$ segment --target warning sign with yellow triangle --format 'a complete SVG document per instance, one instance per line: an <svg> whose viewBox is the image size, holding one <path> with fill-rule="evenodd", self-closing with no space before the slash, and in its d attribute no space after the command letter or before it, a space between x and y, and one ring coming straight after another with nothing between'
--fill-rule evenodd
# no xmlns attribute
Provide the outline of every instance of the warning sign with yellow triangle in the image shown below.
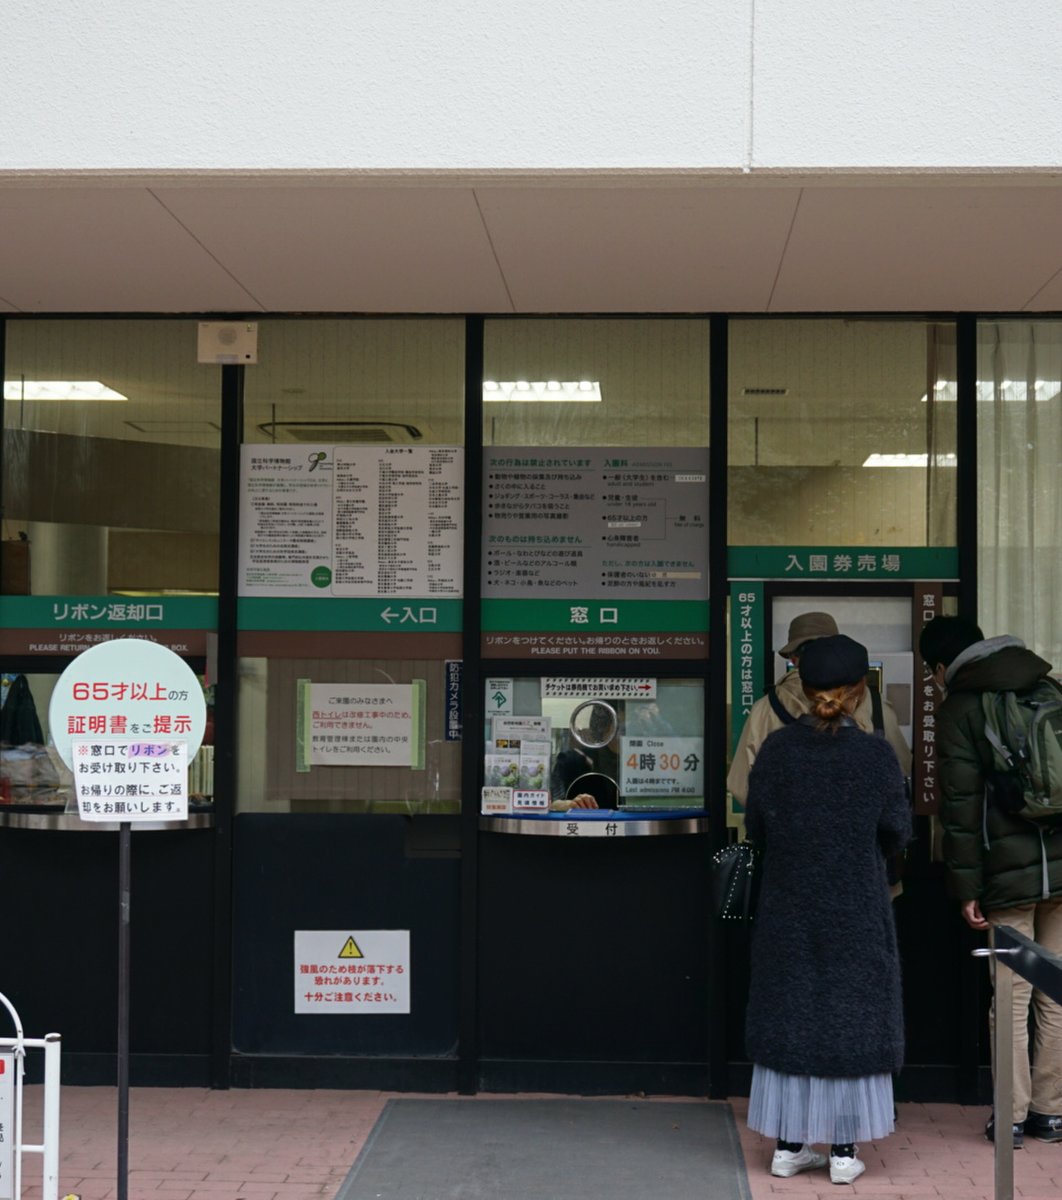
<svg viewBox="0 0 1062 1200"><path fill-rule="evenodd" d="M338 955L339 959L364 958L363 954L352 936L348 936L346 941Z"/></svg>

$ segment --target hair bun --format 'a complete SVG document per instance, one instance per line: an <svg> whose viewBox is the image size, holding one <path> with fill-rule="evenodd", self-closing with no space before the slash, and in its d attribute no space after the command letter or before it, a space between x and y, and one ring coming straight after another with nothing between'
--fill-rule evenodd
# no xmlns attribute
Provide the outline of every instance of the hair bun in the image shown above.
<svg viewBox="0 0 1062 1200"><path fill-rule="evenodd" d="M844 710L843 700L837 696L823 696L815 697L812 704L812 711L817 718L824 721L834 721Z"/></svg>

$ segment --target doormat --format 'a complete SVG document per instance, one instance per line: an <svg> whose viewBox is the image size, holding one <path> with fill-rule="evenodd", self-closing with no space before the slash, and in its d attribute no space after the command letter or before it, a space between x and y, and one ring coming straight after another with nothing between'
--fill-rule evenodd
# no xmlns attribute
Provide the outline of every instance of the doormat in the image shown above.
<svg viewBox="0 0 1062 1200"><path fill-rule="evenodd" d="M733 1114L728 1104L660 1101L501 1099L399 1099L389 1100L334 1200L646 1200L684 1200L709 1196L714 1200L749 1200L751 1195Z"/></svg>

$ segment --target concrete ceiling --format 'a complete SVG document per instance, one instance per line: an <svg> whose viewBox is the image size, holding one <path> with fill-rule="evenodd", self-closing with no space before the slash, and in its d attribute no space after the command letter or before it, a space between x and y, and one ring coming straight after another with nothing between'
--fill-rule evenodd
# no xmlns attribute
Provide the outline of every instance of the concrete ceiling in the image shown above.
<svg viewBox="0 0 1062 1200"><path fill-rule="evenodd" d="M51 177L0 175L0 313L253 313L832 312L1059 312L1062 307L1062 175L753 176L357 176Z"/></svg>

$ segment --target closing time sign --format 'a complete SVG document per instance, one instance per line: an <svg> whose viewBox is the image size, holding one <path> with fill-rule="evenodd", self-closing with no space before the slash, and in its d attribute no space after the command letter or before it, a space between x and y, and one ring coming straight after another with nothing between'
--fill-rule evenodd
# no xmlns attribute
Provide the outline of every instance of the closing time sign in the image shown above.
<svg viewBox="0 0 1062 1200"><path fill-rule="evenodd" d="M354 1015L410 1012L410 934L408 930L341 930L337 931L294 931L294 1010L295 1014Z"/></svg>

